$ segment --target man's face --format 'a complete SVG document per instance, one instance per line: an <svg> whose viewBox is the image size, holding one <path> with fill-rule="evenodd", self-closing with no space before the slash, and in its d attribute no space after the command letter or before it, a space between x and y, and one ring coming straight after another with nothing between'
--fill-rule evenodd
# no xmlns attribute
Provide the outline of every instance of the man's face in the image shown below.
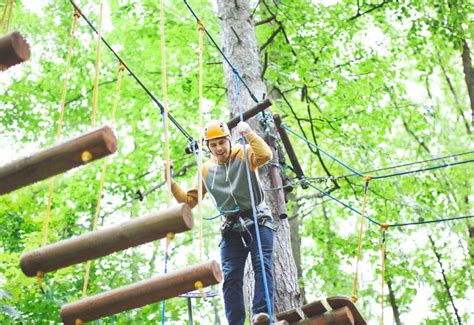
<svg viewBox="0 0 474 325"><path fill-rule="evenodd" d="M230 142L228 138L226 137L222 137L220 138L212 139L208 141L208 146L212 154L217 158L219 162L226 162L228 159L230 152Z"/></svg>

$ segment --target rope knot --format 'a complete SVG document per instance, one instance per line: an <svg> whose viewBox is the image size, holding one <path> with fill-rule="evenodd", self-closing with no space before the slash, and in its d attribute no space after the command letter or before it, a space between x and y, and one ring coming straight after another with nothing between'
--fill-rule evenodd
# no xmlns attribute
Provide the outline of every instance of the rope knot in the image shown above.
<svg viewBox="0 0 474 325"><path fill-rule="evenodd" d="M385 231L389 228L389 224L385 223L381 224L380 227L381 227L383 231Z"/></svg>
<svg viewBox="0 0 474 325"><path fill-rule="evenodd" d="M371 181L372 180L372 176L368 175L366 175L363 177L365 182L367 183Z"/></svg>
<svg viewBox="0 0 474 325"><path fill-rule="evenodd" d="M73 16L76 18L80 18L81 16L81 15L80 11L76 8L75 7Z"/></svg>
<svg viewBox="0 0 474 325"><path fill-rule="evenodd" d="M205 30L205 26L203 22L201 20L197 20L198 29L199 31L203 31Z"/></svg>
<svg viewBox="0 0 474 325"><path fill-rule="evenodd" d="M357 302L358 298L357 295L353 294L351 297L352 302L355 302L353 303Z"/></svg>

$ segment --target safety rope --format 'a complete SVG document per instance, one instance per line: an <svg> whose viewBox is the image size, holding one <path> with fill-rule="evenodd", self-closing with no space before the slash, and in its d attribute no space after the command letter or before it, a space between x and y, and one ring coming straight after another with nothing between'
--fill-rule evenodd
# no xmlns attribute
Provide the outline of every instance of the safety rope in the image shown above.
<svg viewBox="0 0 474 325"><path fill-rule="evenodd" d="M258 221L255 200L254 196L247 151L246 146L246 140L243 135L241 136L244 156L244 165L245 163L247 177L249 194L250 197L254 223L259 257L265 294L266 304L270 321L271 323L273 319L272 314L272 308L266 274L262 248L259 229L260 227ZM240 85L238 76L238 72L234 68L233 73L233 78L236 95L237 105L239 113L240 121L242 122L244 121L243 114L243 109L240 96Z"/></svg>
<svg viewBox="0 0 474 325"><path fill-rule="evenodd" d="M388 224L385 223L381 225L382 234L381 249L381 324L383 325L384 323L384 290L385 270L385 253L386 247L385 243L386 239L386 232L388 228Z"/></svg>
<svg viewBox="0 0 474 325"><path fill-rule="evenodd" d="M65 106L65 102L70 74L71 61L77 21L80 16L79 12L76 10L74 10L72 23L71 27L70 38L66 63L66 68L63 85L62 93L60 103L60 112L58 120L58 125L56 133L56 144L58 144L60 140L62 131L62 126L64 114ZM48 197L48 201L42 228L42 246L46 245L48 238L49 230L49 226L51 211L54 188L55 177L53 176L50 180L49 184ZM44 276L44 272L38 272L38 282L40 289L42 286Z"/></svg>
<svg viewBox="0 0 474 325"><path fill-rule="evenodd" d="M92 224L92 231L95 231L97 227L97 222L99 217L101 206L101 202L104 190L104 186L106 177L107 163L107 156L103 160L102 168L96 207L94 216ZM111 125L113 126L115 122L116 114L120 93L122 77L123 77L124 67L122 62L120 62L114 98L114 102L111 121ZM92 262L90 259L86 264L86 270L83 284L82 297L85 297L87 294L88 284L90 276L90 271Z"/></svg>
<svg viewBox="0 0 474 325"><path fill-rule="evenodd" d="M203 192L203 188L202 184L203 182L202 169L203 155L202 140L204 136L203 127L203 35L205 30L205 26L202 22L198 20L197 22L199 34L199 44L198 48L199 56L198 62L199 68L199 97L198 128L199 132L198 141L198 163L199 167L198 172L198 208L199 230L199 262L202 262L203 258L203 213L202 208Z"/></svg>
<svg viewBox="0 0 474 325"><path fill-rule="evenodd" d="M4 24L4 20L6 15L7 7L8 9L8 16L6 26L6 33L8 33L11 21L12 16L12 12L14 4L14 0L12 0L9 2L6 0L5 3L4 11L2 17L0 25L0 31L1 33Z"/></svg>
<svg viewBox="0 0 474 325"><path fill-rule="evenodd" d="M169 231L166 235L165 254L164 259L165 257L164 264L164 274L166 274L168 269L169 252L169 248L171 243L175 237L175 233ZM162 321L162 325L166 324L165 323L166 299L165 301L165 298L162 302L162 315L161 319Z"/></svg>
<svg viewBox="0 0 474 325"><path fill-rule="evenodd" d="M248 91L251 98L255 103L259 103L259 101L253 93L245 81L243 80L238 71L233 65L227 57L214 39L211 35L207 30L208 29L204 28L204 31L215 47L219 52L223 58L230 67L235 75ZM190 5L188 3L186 0L184 0L184 2L187 7L194 17L195 17L196 21L200 22L201 21Z"/></svg>
<svg viewBox="0 0 474 325"><path fill-rule="evenodd" d="M367 195L369 184L371 180L371 176L366 175L364 178L365 182L364 194L363 195L362 208L360 224L359 228L358 243L357 253L356 268L354 276L353 288L352 293L352 302L356 302L358 298L356 294L357 288L358 276L359 264L361 257L361 250L363 230L364 223L365 219L366 209Z"/></svg>
<svg viewBox="0 0 474 325"><path fill-rule="evenodd" d="M97 37L97 45L95 65L95 69L94 84L93 93L92 110L91 115L92 127L95 128L96 126L96 115L98 98L99 84L100 66L101 44L102 27L103 15L103 0L100 1L99 16L99 21Z"/></svg>
<svg viewBox="0 0 474 325"><path fill-rule="evenodd" d="M165 35L164 8L163 0L160 0L160 23L161 45L162 81L162 85L163 107L162 113L164 133L165 150L166 170L167 193L168 199L168 206L172 205L171 179L170 170L170 150L168 128L168 105L167 82L166 53Z"/></svg>
<svg viewBox="0 0 474 325"><path fill-rule="evenodd" d="M4 6L2 16L0 20L0 33L2 32L5 18L6 17L6 13L10 3L8 0L6 0Z"/></svg>
<svg viewBox="0 0 474 325"><path fill-rule="evenodd" d="M164 110L163 106L160 102L155 96L144 84L124 61L110 45L102 35L100 38L104 44L112 54L116 57L118 61L122 62L125 68L133 79L135 80L146 93L159 108L161 113ZM187 131L176 121L170 113L168 113L168 118L178 129L187 139L190 142L194 141ZM99 34L97 30L84 13L80 9L73 0L70 1L74 8L80 12L81 16L91 29L97 34Z"/></svg>
<svg viewBox="0 0 474 325"><path fill-rule="evenodd" d="M172 202L171 175L171 165L170 152L168 128L168 105L167 82L166 55L165 32L164 2L165 1L160 0L160 23L161 57L162 69L161 73L162 77L162 85L163 107L161 111L162 115L164 138L165 145L166 177L167 192L168 202L168 206L171 206ZM168 269L168 261L169 257L168 252L170 243L174 237L174 233L168 233L165 245L165 251L164 274L166 274ZM166 324L165 323L166 301L165 298L162 302L162 325Z"/></svg>
<svg viewBox="0 0 474 325"><path fill-rule="evenodd" d="M372 176L372 179L382 179L392 177L405 175L433 170L443 168L474 162L474 159L464 160L459 162L447 163L442 164L434 166L408 171L386 174L387 175ZM310 141L306 138L300 135L293 131L284 124L281 124L282 128L299 138L305 142L309 145L317 149L327 156L329 157L344 167L352 172L356 175L363 177L365 175L361 172L356 170L345 163L333 155L323 149L319 146Z"/></svg>

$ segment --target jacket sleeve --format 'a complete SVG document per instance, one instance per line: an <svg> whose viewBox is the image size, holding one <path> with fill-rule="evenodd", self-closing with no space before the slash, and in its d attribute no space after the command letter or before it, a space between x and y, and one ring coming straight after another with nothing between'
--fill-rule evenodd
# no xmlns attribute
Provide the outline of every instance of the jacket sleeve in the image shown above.
<svg viewBox="0 0 474 325"><path fill-rule="evenodd" d="M252 170L256 170L258 167L262 166L272 159L273 155L270 148L262 138L255 133L251 132L246 135L246 138L249 144L248 149L249 165Z"/></svg>
<svg viewBox="0 0 474 325"><path fill-rule="evenodd" d="M198 203L198 180L196 176L196 178L195 185L190 189L187 191L183 190L178 184L173 181L171 185L172 194L179 203L184 203L188 204L191 209L195 207ZM202 187L203 193L202 195L204 199L204 197L206 193L206 188L203 182Z"/></svg>

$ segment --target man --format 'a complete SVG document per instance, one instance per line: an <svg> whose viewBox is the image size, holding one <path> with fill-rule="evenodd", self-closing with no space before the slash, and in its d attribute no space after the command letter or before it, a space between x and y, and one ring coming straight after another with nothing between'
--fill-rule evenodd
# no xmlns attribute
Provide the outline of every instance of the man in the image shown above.
<svg viewBox="0 0 474 325"><path fill-rule="evenodd" d="M273 308L274 288L272 260L274 229L270 210L264 201L264 194L258 176L258 168L267 163L272 157L271 150L261 137L254 133L246 122L240 122L236 127L236 131L245 137L248 143L245 148L250 174L258 220L258 225L254 224L247 172L245 162L244 147L240 144L232 145L230 132L225 122L210 122L204 130L204 139L211 153L211 159L202 165L203 195L209 192L217 209L222 213L224 221L221 228L222 238L220 248L222 267L224 276L223 291L226 317L230 325L244 325L245 311L243 295L243 279L245 262L250 252L255 278L255 286L252 311L254 316L253 322L268 320L266 299L256 235L256 231L259 231L271 308ZM198 190L197 186L187 191L182 190L178 184L172 182L172 192L177 201L186 203L192 208L198 203Z"/></svg>

